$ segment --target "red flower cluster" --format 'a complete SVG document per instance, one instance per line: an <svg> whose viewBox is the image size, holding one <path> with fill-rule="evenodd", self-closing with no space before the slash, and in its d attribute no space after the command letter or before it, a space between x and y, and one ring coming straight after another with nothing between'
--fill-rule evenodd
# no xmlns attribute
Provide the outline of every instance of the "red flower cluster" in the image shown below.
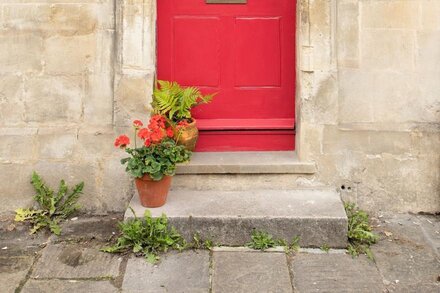
<svg viewBox="0 0 440 293"><path fill-rule="evenodd" d="M139 120L134 120L133 123L134 128L137 129L141 128L143 125L143 123Z"/></svg>
<svg viewBox="0 0 440 293"><path fill-rule="evenodd" d="M173 137L174 133L171 127L166 128L166 121L164 117L160 115L153 115L150 120L148 127L140 129L138 133L138 137L144 140L144 145L148 147L149 146L154 143L158 143L162 141L166 137Z"/></svg>
<svg viewBox="0 0 440 293"><path fill-rule="evenodd" d="M115 144L114 142L115 147L125 148L129 143L130 145L130 138L125 135L120 135L117 139L116 137Z"/></svg>

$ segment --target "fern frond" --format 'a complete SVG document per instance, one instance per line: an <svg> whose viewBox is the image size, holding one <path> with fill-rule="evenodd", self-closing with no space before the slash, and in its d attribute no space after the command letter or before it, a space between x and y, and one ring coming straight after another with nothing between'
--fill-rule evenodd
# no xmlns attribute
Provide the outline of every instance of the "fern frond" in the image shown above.
<svg viewBox="0 0 440 293"><path fill-rule="evenodd" d="M182 87L176 82L158 80L155 88L153 92L153 100L151 104L153 108L153 113L158 113L173 121L178 121L184 119L191 119L191 109L195 106L207 103L211 101L215 94L204 96L197 87Z"/></svg>

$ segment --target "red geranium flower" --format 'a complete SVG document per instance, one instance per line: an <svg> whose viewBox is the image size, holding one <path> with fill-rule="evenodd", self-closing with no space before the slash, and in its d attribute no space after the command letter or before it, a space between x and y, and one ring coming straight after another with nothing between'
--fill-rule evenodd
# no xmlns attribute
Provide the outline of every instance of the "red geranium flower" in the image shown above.
<svg viewBox="0 0 440 293"><path fill-rule="evenodd" d="M123 148L127 146L129 143L130 145L130 139L125 135L120 135L117 139L116 137L115 144L114 142L115 147L119 147Z"/></svg>
<svg viewBox="0 0 440 293"><path fill-rule="evenodd" d="M134 120L133 122L133 126L137 129L141 128L143 125L143 123L139 120Z"/></svg>
<svg viewBox="0 0 440 293"><path fill-rule="evenodd" d="M149 147L151 144L151 140L152 139L148 138L144 141L144 145L147 147Z"/></svg>
<svg viewBox="0 0 440 293"><path fill-rule="evenodd" d="M165 135L163 130L161 129L155 129L151 134L151 136L150 136L153 143L157 143L161 141L164 137Z"/></svg>
<svg viewBox="0 0 440 293"><path fill-rule="evenodd" d="M174 132L172 128L170 127L169 126L166 130L166 133L169 138L172 138L174 136Z"/></svg>
<svg viewBox="0 0 440 293"><path fill-rule="evenodd" d="M146 128L142 128L144 129L140 129L138 133L138 137L144 140L145 140L150 137L150 130Z"/></svg>
<svg viewBox="0 0 440 293"><path fill-rule="evenodd" d="M150 124L151 126L156 127L165 128L166 119L161 115L159 114L152 116L150 120Z"/></svg>

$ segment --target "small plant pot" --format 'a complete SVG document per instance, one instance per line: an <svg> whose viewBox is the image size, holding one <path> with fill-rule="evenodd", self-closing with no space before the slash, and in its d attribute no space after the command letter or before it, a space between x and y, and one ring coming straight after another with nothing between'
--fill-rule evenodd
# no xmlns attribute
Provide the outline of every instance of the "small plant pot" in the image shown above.
<svg viewBox="0 0 440 293"><path fill-rule="evenodd" d="M137 188L142 206L151 208L162 207L166 202L169 189L170 189L172 178L171 176L164 176L162 180L156 181L152 180L150 176L147 174L142 177L135 179L136 186Z"/></svg>
<svg viewBox="0 0 440 293"><path fill-rule="evenodd" d="M179 130L177 136L177 144L185 146L186 149L190 151L194 151L198 139L199 133L199 132L196 125L196 121L194 118L191 123L190 123L185 127Z"/></svg>

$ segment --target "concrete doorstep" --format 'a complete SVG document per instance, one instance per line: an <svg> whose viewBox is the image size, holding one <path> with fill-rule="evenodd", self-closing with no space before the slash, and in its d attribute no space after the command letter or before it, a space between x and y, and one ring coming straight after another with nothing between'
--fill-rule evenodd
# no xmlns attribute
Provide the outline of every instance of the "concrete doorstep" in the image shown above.
<svg viewBox="0 0 440 293"><path fill-rule="evenodd" d="M197 233L204 239L211 239L214 243L228 246L241 246L249 242L253 229L265 231L271 234L276 238L290 241L296 236L300 237L300 247L320 247L324 245L333 248L345 248L347 244L347 219L343 205L338 193L330 189L314 190L296 190L262 190L228 191L205 190L201 191L189 190L171 190L166 204L162 207L149 209L153 217L157 217L164 213L168 217L171 224L188 240L192 240L193 235ZM137 193L130 202L130 206L138 217L142 217L147 209L141 206ZM135 217L129 208L125 214L125 220Z"/></svg>

